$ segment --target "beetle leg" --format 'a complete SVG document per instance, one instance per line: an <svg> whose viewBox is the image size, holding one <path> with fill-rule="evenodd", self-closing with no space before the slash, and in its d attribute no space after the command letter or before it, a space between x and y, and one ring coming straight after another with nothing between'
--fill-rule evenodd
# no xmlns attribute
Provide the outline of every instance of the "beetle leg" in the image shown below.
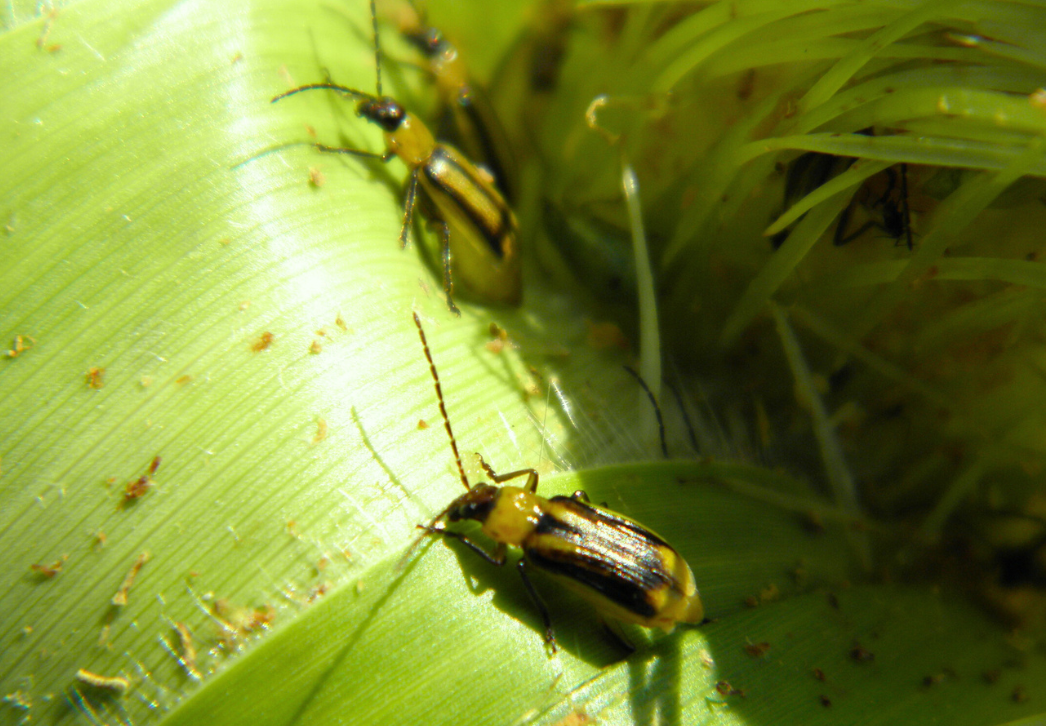
<svg viewBox="0 0 1046 726"><path fill-rule="evenodd" d="M445 221L434 221L430 224L438 229L441 239L441 255L443 266L444 288L447 298L448 305L451 312L460 317L460 312L454 303L452 298L453 288L453 280L451 270L451 255L449 234L449 228Z"/></svg>
<svg viewBox="0 0 1046 726"><path fill-rule="evenodd" d="M423 529L429 533L457 539L466 545L473 551L489 563L498 566L504 565L506 556L506 550L504 544L499 543L493 555L489 553L482 547L464 535L458 532L436 527L429 525L418 525L418 528Z"/></svg>
<svg viewBox="0 0 1046 726"><path fill-rule="evenodd" d="M573 500L587 504L590 504L590 499L585 491L581 490L577 490L570 496ZM600 506L607 509L610 509L608 502L604 501L600 502Z"/></svg>
<svg viewBox="0 0 1046 726"><path fill-rule="evenodd" d="M536 491L539 476L536 470L531 468L519 470L505 474L497 474L485 461L481 455L477 455L481 466L488 476L496 483L500 484L513 479L518 478L524 475L528 476L527 482L525 488L532 493Z"/></svg>
<svg viewBox="0 0 1046 726"><path fill-rule="evenodd" d="M378 153L370 151L344 148L340 147L334 147L318 143L313 144L313 146L318 150L325 153L332 153L352 155L361 157L378 159L383 162L388 162L396 155L391 152Z"/></svg>
<svg viewBox="0 0 1046 726"><path fill-rule="evenodd" d="M532 584L527 574L526 567L526 560L522 559L518 562L517 568L525 586L532 600L537 607L542 617L545 628L545 640L549 645L553 653L557 652L557 647L549 613L544 602Z"/></svg>
<svg viewBox="0 0 1046 726"><path fill-rule="evenodd" d="M833 236L833 246L842 246L858 238L866 231L876 225L875 220L868 220L855 231L847 233L851 217L859 203L857 197L857 191L854 196L839 216Z"/></svg>
<svg viewBox="0 0 1046 726"><path fill-rule="evenodd" d="M478 555L491 564L498 566L504 566L506 559L506 546L502 543L498 544L493 555L459 532L444 529L427 525L418 525L418 528L423 529L429 533L457 539L467 546ZM516 566L528 593L540 612L545 628L545 641L550 645L553 652L557 651L554 634L549 613L544 602L532 584L526 572L526 560L520 560Z"/></svg>
<svg viewBox="0 0 1046 726"><path fill-rule="evenodd" d="M401 247L405 248L408 242L409 234L412 220L416 197L418 178L418 171L416 168L410 175L405 197L403 223L401 228L400 239Z"/></svg>
<svg viewBox="0 0 1046 726"><path fill-rule="evenodd" d="M517 478L526 474L527 480L525 488L532 493L536 492L538 481L538 472L534 469L528 468L492 477L496 483L502 483L509 480Z"/></svg>

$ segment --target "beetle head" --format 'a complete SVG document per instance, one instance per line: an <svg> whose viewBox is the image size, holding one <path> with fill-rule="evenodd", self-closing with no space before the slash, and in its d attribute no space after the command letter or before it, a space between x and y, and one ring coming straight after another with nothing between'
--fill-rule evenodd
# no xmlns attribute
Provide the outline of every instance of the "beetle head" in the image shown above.
<svg viewBox="0 0 1046 726"><path fill-rule="evenodd" d="M405 109L393 99L387 96L378 98L362 98L357 105L357 115L362 116L375 123L387 132L395 132L407 116Z"/></svg>
<svg viewBox="0 0 1046 726"><path fill-rule="evenodd" d="M428 58L433 58L441 54L446 52L447 43L438 29L430 27L418 27L413 29L405 31L402 35L417 48Z"/></svg>
<svg viewBox="0 0 1046 726"><path fill-rule="evenodd" d="M447 518L451 523L465 519L471 519L481 522L485 521L496 502L499 490L496 486L481 483L475 486L452 503L446 511Z"/></svg>

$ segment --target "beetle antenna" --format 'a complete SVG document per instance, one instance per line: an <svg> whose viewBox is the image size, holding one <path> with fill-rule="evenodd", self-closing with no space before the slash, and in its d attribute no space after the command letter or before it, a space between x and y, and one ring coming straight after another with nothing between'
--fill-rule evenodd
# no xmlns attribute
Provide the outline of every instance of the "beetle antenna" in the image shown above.
<svg viewBox="0 0 1046 726"><path fill-rule="evenodd" d="M443 396L440 381L419 316L415 311L413 315L415 324L418 330L425 354L429 364L431 374L434 381L439 407L454 455L459 472L461 481L467 490L471 489L461 461L458 448L447 413Z"/></svg>
<svg viewBox="0 0 1046 726"><path fill-rule="evenodd" d="M678 388L670 382L666 382L667 386L672 393L680 410L688 433L688 437L694 451L697 452L700 450L693 425L684 403L682 396Z"/></svg>
<svg viewBox="0 0 1046 726"><path fill-rule="evenodd" d="M544 449L546 444L547 426L546 428L547 416L551 394L551 385L548 385L546 393L546 399L543 414L541 428L541 447L539 453L538 464L542 464L544 453Z"/></svg>
<svg viewBox="0 0 1046 726"><path fill-rule="evenodd" d="M260 152L246 159L231 166L229 170L235 170L268 155L290 148L301 146L315 146L314 142L290 142L275 146Z"/></svg>
<svg viewBox="0 0 1046 726"><path fill-rule="evenodd" d="M376 85L377 95L380 99L382 95L381 65L379 40L378 37L378 25L375 0L370 0L370 10L371 8L375 53L376 75Z"/></svg>
<svg viewBox="0 0 1046 726"><path fill-rule="evenodd" d="M370 99L377 99L373 95L355 89L328 82L320 83L309 84L297 87L276 96L272 99L271 103L275 103L283 99L301 92L310 90L325 89L334 90L344 94L359 98Z"/></svg>
<svg viewBox="0 0 1046 726"><path fill-rule="evenodd" d="M622 367L635 378L646 394L654 408L659 428L660 443L663 455L666 459L669 457L666 440L666 433L661 409L655 397L650 389L639 373L629 366L626 365Z"/></svg>

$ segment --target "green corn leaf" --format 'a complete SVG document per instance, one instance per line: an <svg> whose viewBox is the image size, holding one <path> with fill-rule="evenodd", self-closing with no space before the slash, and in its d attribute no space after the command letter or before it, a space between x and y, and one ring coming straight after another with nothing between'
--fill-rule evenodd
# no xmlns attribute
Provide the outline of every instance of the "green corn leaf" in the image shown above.
<svg viewBox="0 0 1046 726"><path fill-rule="evenodd" d="M187 724L410 723L736 723L898 722L1003 723L1041 713L1046 691L1043 659L958 595L878 583L854 566L849 529L862 524L821 497L810 483L742 456L697 456L678 413L667 411L672 460L662 461L656 434L636 425L649 403L622 367L628 357L598 344L581 294L550 285L532 263L523 308L509 312L461 302L461 319L448 313L431 243L421 224L406 251L398 246L405 168L280 145L315 141L381 151L381 137L342 99L319 92L270 104L273 95L325 77L369 92L375 85L367 4L203 3L178 0L85 0L47 8L16 1L1 12L0 336L9 352L0 363L0 661L0 723ZM462 491L412 314L423 320L466 469L477 480L476 452L501 472L535 465L546 496L580 490L653 528L688 558L712 622L666 634L630 628L635 654L608 638L589 607L540 577L562 650L551 658L542 641L540 619L512 568L494 569L454 543L427 541L412 551L418 529ZM432 106L426 76L402 61L412 51L387 32L385 90L425 110ZM480 74L488 76L526 16L519 8L484 15ZM478 14L447 10L447 22L475 42Z"/></svg>

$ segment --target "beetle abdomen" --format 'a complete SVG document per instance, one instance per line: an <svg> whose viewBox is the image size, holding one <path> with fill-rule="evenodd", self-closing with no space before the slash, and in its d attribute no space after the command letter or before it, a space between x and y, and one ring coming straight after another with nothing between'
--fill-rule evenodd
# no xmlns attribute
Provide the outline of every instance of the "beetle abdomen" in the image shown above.
<svg viewBox="0 0 1046 726"><path fill-rule="evenodd" d="M419 181L435 217L447 224L448 228L454 278L477 297L488 302L519 305L521 297L521 275L518 254L518 230L515 216L492 184L487 180L455 150L446 146L439 146L420 171Z"/></svg>
<svg viewBox="0 0 1046 726"><path fill-rule="evenodd" d="M559 496L552 498L534 533L523 545L525 556L533 565L555 576L591 602L604 614L614 618L644 625L670 629L670 625L681 619L677 612L682 605L684 610L701 611L691 571L676 551L657 535L631 520L570 497Z"/></svg>

